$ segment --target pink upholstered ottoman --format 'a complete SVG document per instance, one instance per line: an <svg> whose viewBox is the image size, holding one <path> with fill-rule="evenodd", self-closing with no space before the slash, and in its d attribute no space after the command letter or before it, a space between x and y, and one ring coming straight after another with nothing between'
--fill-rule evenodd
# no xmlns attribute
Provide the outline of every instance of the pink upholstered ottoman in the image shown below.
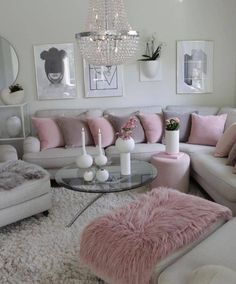
<svg viewBox="0 0 236 284"><path fill-rule="evenodd" d="M180 157L176 159L163 157L164 156L160 156L157 154L153 155L151 159L151 163L157 168L158 172L157 178L152 182L151 187L152 188L163 186L177 189L182 192L186 193L188 192L189 184L190 157L186 154L185 153L181 153Z"/></svg>

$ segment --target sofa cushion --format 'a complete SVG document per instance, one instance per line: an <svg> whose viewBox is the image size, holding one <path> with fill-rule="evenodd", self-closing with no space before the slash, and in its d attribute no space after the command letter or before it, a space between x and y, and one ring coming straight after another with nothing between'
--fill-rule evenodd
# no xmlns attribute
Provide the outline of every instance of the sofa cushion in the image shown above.
<svg viewBox="0 0 236 284"><path fill-rule="evenodd" d="M228 127L217 143L215 151L215 156L220 157L227 157L232 147L236 141L236 123L233 123L232 125Z"/></svg>
<svg viewBox="0 0 236 284"><path fill-rule="evenodd" d="M198 115L193 113L191 116L192 116L192 123L190 135L188 141L188 143L193 144L208 145L215 146L219 139L223 133L226 119L227 118L227 114L217 115L212 115L206 116Z"/></svg>
<svg viewBox="0 0 236 284"><path fill-rule="evenodd" d="M164 118L165 122L168 119L175 117L177 117L180 121L180 125L179 138L180 142L186 142L188 139L190 134L191 126L191 114L194 113L198 114L198 111L184 112L179 112L167 110L163 110Z"/></svg>
<svg viewBox="0 0 236 284"><path fill-rule="evenodd" d="M23 160L32 163L39 165L46 169L60 168L75 162L75 160L79 154L80 156L82 152L82 147L78 147L76 148L57 148L49 149L36 153L27 153L23 155ZM93 156L97 155L97 148L94 146L87 146L86 149L88 154L92 155Z"/></svg>
<svg viewBox="0 0 236 284"><path fill-rule="evenodd" d="M181 153L182 152L184 152L191 156L192 154L197 153L211 153L213 155L215 147L211 146L204 145L190 144L184 143L180 143L179 145Z"/></svg>
<svg viewBox="0 0 236 284"><path fill-rule="evenodd" d="M236 142L231 149L229 154L228 157L227 161L227 165L234 166L236 163Z"/></svg>
<svg viewBox="0 0 236 284"><path fill-rule="evenodd" d="M229 114L227 116L226 124L225 125L225 129L227 129L231 124L236 122L236 108L224 107L220 109L218 113L219 115L225 113Z"/></svg>
<svg viewBox="0 0 236 284"><path fill-rule="evenodd" d="M76 108L74 109L56 109L40 110L36 111L35 116L38 117L54 117L63 116L67 116L71 117L72 116L78 116L78 114L81 118L81 115L85 115L91 117L99 117L103 115L103 110L101 109L89 109L91 110L85 109L80 109Z"/></svg>
<svg viewBox="0 0 236 284"><path fill-rule="evenodd" d="M236 181L235 176L232 172L234 168L230 166L226 166L227 158L218 158L213 156L212 153L197 153L192 155L191 156L191 162L192 168L202 179L206 180L208 185L213 189L230 201L236 201Z"/></svg>
<svg viewBox="0 0 236 284"><path fill-rule="evenodd" d="M116 116L109 114L111 115L106 115L106 118L110 121L114 128L116 134L121 132L121 129L124 125L130 118L134 116L137 120L136 122L136 126L132 131L132 135L131 135L135 142L136 143L141 143L145 141L145 134L142 126L139 119L135 114L136 113L131 113L130 115L124 116Z"/></svg>
<svg viewBox="0 0 236 284"><path fill-rule="evenodd" d="M147 114L141 113L138 115L139 117L144 130L147 142L148 143L155 143L160 142L163 132L163 118L161 114Z"/></svg>
<svg viewBox="0 0 236 284"><path fill-rule="evenodd" d="M63 137L60 129L55 119L53 118L44 118L32 117L32 122L37 132L40 142L40 148L41 150L58 147L63 146L65 145Z"/></svg>
<svg viewBox="0 0 236 284"><path fill-rule="evenodd" d="M188 284L220 284L224 283L231 284L235 284L236 280L236 272L224 266L216 265L205 265L193 271L191 276L189 279Z"/></svg>
<svg viewBox="0 0 236 284"><path fill-rule="evenodd" d="M133 113L138 111L144 113L161 113L163 108L162 106L139 106L135 107L131 107L115 108L107 109L104 111L104 115L109 115L109 114L113 115L120 116L130 115L130 113Z"/></svg>
<svg viewBox="0 0 236 284"><path fill-rule="evenodd" d="M165 149L165 145L158 143L153 144L139 143L140 144L135 144L135 147L131 154L132 159L138 159L142 160L149 161L152 155L156 154L157 152L164 151ZM116 147L117 146L111 146L107 148L106 148L105 152L108 157L112 157L116 158L120 155Z"/></svg>
<svg viewBox="0 0 236 284"><path fill-rule="evenodd" d="M94 145L94 142L89 128L86 122L77 117L58 117L56 120L62 132L66 147L81 147L82 145L82 137L81 133L83 127L84 128L85 134L85 145Z"/></svg>
<svg viewBox="0 0 236 284"><path fill-rule="evenodd" d="M115 138L115 133L113 128L111 124L106 118L102 117L96 117L92 118L92 117L87 119L87 122L89 126L90 130L92 134L95 145L98 145L98 131L100 128L101 134L101 141L102 147L106 147L110 145L114 144Z"/></svg>

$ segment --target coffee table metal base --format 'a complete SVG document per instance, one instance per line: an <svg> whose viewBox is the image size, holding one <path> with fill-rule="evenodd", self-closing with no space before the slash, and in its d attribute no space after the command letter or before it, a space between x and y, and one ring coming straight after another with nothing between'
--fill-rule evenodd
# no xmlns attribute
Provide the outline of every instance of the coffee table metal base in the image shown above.
<svg viewBox="0 0 236 284"><path fill-rule="evenodd" d="M85 211L95 202L106 193L99 193L96 197L89 202L84 208L78 211L72 219L66 226L67 227L71 227L75 221L79 218L81 214Z"/></svg>

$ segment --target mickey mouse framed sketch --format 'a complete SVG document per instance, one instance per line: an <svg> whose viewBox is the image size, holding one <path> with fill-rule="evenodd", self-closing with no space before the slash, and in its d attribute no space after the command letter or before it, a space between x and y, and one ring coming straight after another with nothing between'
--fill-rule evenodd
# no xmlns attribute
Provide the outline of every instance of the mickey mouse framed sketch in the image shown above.
<svg viewBox="0 0 236 284"><path fill-rule="evenodd" d="M74 59L74 47L73 43L68 43L64 44L56 44L34 45L34 55L35 63L36 79L38 98L40 100L67 99L71 99L76 98L77 94L76 87L76 79Z"/></svg>

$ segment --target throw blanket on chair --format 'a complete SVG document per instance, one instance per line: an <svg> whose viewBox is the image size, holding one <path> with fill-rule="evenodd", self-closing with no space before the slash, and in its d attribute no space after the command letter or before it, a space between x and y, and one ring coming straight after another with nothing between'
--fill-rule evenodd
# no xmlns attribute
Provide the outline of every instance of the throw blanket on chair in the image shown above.
<svg viewBox="0 0 236 284"><path fill-rule="evenodd" d="M40 179L47 175L47 172L38 166L19 160L15 161L10 161L5 163L0 166L0 191L13 189L14 188L24 183L24 182L29 180Z"/></svg>
<svg viewBox="0 0 236 284"><path fill-rule="evenodd" d="M119 209L96 219L85 228L82 235L80 253L80 257L83 263L89 267L94 273L106 281L111 284L145 284L150 283L155 266L159 261L178 249L196 240L215 222L220 219L228 220L232 217L232 213L228 208L201 198L189 195L167 188L157 188Z"/></svg>

